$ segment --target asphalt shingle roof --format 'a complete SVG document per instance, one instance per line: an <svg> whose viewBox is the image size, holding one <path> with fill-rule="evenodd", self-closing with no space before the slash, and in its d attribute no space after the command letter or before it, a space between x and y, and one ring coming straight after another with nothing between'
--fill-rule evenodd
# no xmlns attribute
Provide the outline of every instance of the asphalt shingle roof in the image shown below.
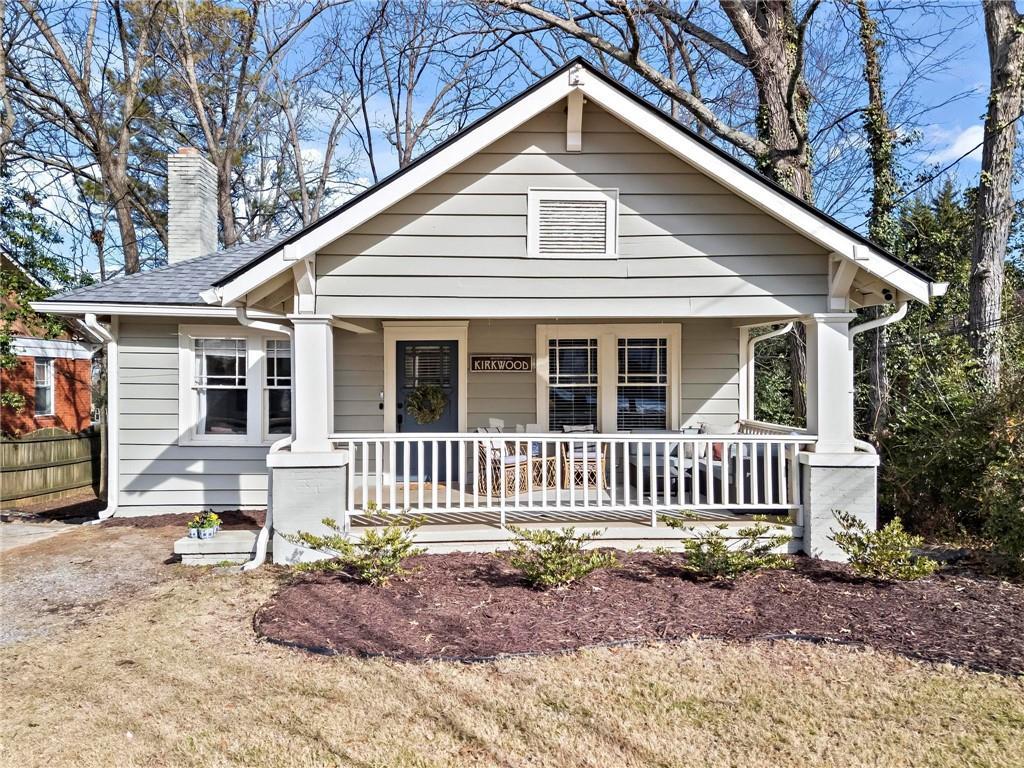
<svg viewBox="0 0 1024 768"><path fill-rule="evenodd" d="M77 289L50 297L48 301L173 305L206 305L200 294L211 287L217 280L259 258L287 236L283 235L247 243L148 271L119 277L105 282Z"/></svg>

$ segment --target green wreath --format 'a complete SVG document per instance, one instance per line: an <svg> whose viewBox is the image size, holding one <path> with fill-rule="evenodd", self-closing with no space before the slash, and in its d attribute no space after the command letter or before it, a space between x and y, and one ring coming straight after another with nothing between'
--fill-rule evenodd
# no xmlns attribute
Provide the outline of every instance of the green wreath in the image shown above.
<svg viewBox="0 0 1024 768"><path fill-rule="evenodd" d="M406 397L405 410L420 424L428 424L436 422L443 416L448 404L448 398L443 388L435 384L423 384L418 387Z"/></svg>

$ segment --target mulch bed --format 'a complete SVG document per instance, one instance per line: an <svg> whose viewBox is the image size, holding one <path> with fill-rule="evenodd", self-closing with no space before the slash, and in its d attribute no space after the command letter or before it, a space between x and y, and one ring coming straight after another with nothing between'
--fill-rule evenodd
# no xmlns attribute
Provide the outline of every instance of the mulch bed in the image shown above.
<svg viewBox="0 0 1024 768"><path fill-rule="evenodd" d="M254 628L264 639L318 653L389 657L401 660L445 659L477 662L507 655L562 652L589 646L671 641L698 636L740 641L759 639L796 639L864 645L927 661L953 663L984 671L1024 675L1024 586L969 575L946 573L919 582L886 584L858 578L843 567L798 557L791 571L766 571L747 575L730 584L697 580L681 569L679 555L619 554L619 568L594 573L572 588L545 592L531 590L516 572L497 556L477 554L424 555L408 561L414 573L383 588L368 587L336 574L304 574L285 587L255 614Z"/></svg>
<svg viewBox="0 0 1024 768"><path fill-rule="evenodd" d="M195 516L192 514L161 514L155 515L128 517L120 517L116 516L105 521L101 525L110 527L157 528L172 526L178 526L185 530L188 522ZM226 530L261 528L265 518L265 511L236 511L218 512L223 523L222 528Z"/></svg>

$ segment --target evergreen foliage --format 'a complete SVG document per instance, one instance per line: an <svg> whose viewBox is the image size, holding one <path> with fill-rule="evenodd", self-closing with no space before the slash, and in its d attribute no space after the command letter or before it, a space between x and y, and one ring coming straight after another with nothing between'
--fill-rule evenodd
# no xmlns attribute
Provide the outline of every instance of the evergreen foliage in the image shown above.
<svg viewBox="0 0 1024 768"><path fill-rule="evenodd" d="M601 537L604 531L577 534L574 528L533 530L511 525L507 528L514 534L513 544L514 550L507 556L508 562L522 573L530 585L539 589L568 586L596 570L615 566L617 562L613 553L599 550L584 550L585 544Z"/></svg>
<svg viewBox="0 0 1024 768"><path fill-rule="evenodd" d="M884 527L876 531L870 530L863 520L849 513L837 510L833 512L841 529L829 537L848 556L850 566L856 573L883 580L915 580L933 574L938 566L937 562L925 556L914 554L912 550L923 545L923 537L909 534L904 530L900 518L895 518Z"/></svg>

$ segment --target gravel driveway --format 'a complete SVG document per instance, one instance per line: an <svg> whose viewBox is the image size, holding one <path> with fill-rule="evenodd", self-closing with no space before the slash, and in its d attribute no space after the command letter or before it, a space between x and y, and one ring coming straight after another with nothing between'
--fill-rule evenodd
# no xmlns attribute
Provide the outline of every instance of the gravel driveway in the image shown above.
<svg viewBox="0 0 1024 768"><path fill-rule="evenodd" d="M52 635L85 622L112 603L120 603L141 590L177 573L182 566L169 564L174 540L181 535L181 527L147 528L78 525L69 531L14 548L0 554L0 646Z"/></svg>

